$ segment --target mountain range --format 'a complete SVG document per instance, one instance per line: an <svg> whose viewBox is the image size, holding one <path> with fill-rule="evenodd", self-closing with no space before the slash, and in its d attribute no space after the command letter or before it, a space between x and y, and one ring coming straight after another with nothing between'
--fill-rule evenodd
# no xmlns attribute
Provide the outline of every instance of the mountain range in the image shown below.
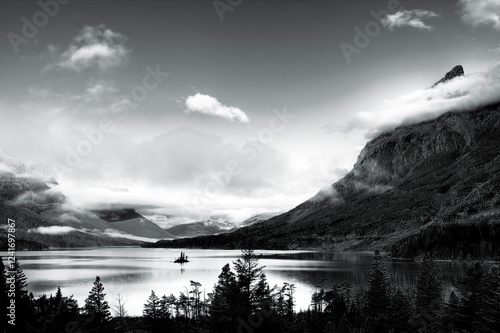
<svg viewBox="0 0 500 333"><path fill-rule="evenodd" d="M312 249L363 250L381 249L391 252L392 256L411 257L431 250L442 257L458 259L476 257L500 258L500 104L491 104L475 110L448 112L435 119L409 125L402 125L393 130L380 134L365 145L351 171L338 181L323 188L313 197L285 213L256 215L239 224L218 218L172 226L166 230L131 208L89 210L73 207L67 198L57 190L58 184L48 168L38 163L27 163L7 157L0 149L0 218L16 219L17 247L29 249L61 247L120 245L136 245L156 241L142 246L155 247L248 248L273 249ZM464 75L463 66L456 66L433 86ZM0 227L0 234L6 234L6 229Z"/></svg>
<svg viewBox="0 0 500 333"><path fill-rule="evenodd" d="M161 239L175 237L134 211L120 211L94 212L84 209L74 207L64 195L57 190L57 184L49 168L41 164L27 163L8 157L0 149L0 217L5 221L9 219L16 221L15 238L18 249L40 249L52 247L73 247L123 245L137 245L145 241L154 241ZM0 228L0 234L6 234L6 228ZM2 237L0 243L5 245L6 237Z"/></svg>
<svg viewBox="0 0 500 333"><path fill-rule="evenodd" d="M473 111L449 112L436 119L415 124L400 126L369 141L359 154L357 161L350 172L337 182L324 188L313 197L289 211L257 224L242 228L231 233L212 236L159 242L147 246L166 247L181 247L291 249L314 248L351 250L384 249L396 256L411 257L427 251L433 251L445 257L455 258L478 257L500 257L500 122L500 104L492 104ZM436 84L463 75L463 67L457 66Z"/></svg>
<svg viewBox="0 0 500 333"><path fill-rule="evenodd" d="M195 222L181 224L165 229L170 233L178 238L184 238L201 236L206 235L214 235L226 233L234 231L241 227L248 226L267 220L272 217L278 215L278 213L262 213L254 215L240 223L235 223L223 216L213 216L206 220Z"/></svg>

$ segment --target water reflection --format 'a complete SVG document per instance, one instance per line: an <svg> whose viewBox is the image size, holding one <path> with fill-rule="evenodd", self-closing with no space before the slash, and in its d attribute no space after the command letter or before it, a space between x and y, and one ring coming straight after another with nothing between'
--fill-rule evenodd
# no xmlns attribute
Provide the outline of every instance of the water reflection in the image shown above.
<svg viewBox="0 0 500 333"><path fill-rule="evenodd" d="M132 315L141 315L143 306L152 289L159 295L172 293L176 296L190 286L190 280L197 281L203 285L199 288L208 294L212 291L222 267L227 263L231 263L239 257L240 250L183 250L189 257L190 262L182 264L172 262L178 257L180 249L146 249L130 247L115 248L67 249L46 251L18 252L21 265L28 278L28 290L37 295L55 293L59 285L64 295L73 295L82 307L96 275L100 275L111 306L119 293L127 300L127 311ZM265 270L270 285L282 286L283 282L294 283L296 287L297 307L301 309L307 309L312 294L317 286L328 288L337 281L350 281L356 289L368 281L372 257L371 253L290 251L256 251L262 254L261 264L266 266ZM414 262L386 262L392 283L406 287L415 285L417 280L419 264ZM449 285L471 265L461 262L439 262L445 282Z"/></svg>

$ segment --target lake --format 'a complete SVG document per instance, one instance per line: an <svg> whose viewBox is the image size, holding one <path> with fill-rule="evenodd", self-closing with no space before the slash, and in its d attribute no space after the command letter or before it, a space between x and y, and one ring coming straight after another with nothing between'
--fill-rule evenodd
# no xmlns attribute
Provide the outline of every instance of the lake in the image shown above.
<svg viewBox="0 0 500 333"><path fill-rule="evenodd" d="M116 299L119 293L126 301L125 307L130 315L142 315L143 306L153 289L158 296L173 294L177 297L180 292L190 288L190 280L202 283L201 290L208 294L212 291L223 266L236 260L242 253L238 250L204 250L182 249L188 255L190 262L182 265L173 262L180 254L181 249L163 249L131 247L102 247L96 248L62 249L43 251L22 251L16 252L28 280L28 290L36 296L43 294L55 294L59 285L64 296L74 295L80 307L84 305L84 300L87 296L97 275L101 277L110 306L117 305ZM266 266L265 271L271 288L276 284L281 287L285 281L296 285L296 309L307 309L315 286L319 284L328 289L334 281L351 281L355 286L366 285L371 267L372 253L291 251L276 251L260 250L255 252L263 255L260 264ZM392 283L404 286L415 285L419 271L419 263L411 262L389 262L387 264ZM451 284L454 278L461 276L471 264L466 262L439 261L446 284Z"/></svg>

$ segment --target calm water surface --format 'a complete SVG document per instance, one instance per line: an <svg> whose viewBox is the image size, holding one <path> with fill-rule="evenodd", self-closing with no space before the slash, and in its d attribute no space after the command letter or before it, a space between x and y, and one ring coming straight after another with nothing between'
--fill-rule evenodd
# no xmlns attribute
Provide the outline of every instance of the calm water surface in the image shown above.
<svg viewBox="0 0 500 333"><path fill-rule="evenodd" d="M158 296L173 294L177 297L180 292L190 288L190 279L202 283L201 290L208 294L212 291L223 266L236 260L242 253L238 250L183 250L189 257L190 262L182 265L173 262L180 253L181 249L158 249L131 247L110 247L102 248L62 249L46 251L23 251L17 252L21 265L28 279L28 290L37 296L43 293L54 295L59 285L64 296L74 295L82 307L97 274L105 286L106 298L111 306L117 304L116 300L118 293L127 301L125 307L130 315L142 315L143 306L153 289ZM356 286L365 285L369 275L372 257L370 253L288 251L266 251L255 251L262 254L261 264L266 266L265 270L270 285L282 286L283 282L295 283L296 287L297 309L307 309L312 293L319 281L327 279L320 284L327 288L335 281L350 281ZM392 283L404 286L415 285L420 264L413 262L386 262ZM439 262L445 280L450 285L454 277L461 276L471 264L463 262Z"/></svg>

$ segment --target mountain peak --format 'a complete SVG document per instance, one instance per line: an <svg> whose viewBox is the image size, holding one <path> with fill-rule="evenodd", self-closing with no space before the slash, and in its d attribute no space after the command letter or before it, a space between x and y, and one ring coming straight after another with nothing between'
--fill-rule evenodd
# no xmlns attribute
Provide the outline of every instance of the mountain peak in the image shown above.
<svg viewBox="0 0 500 333"><path fill-rule="evenodd" d="M463 76L464 76L464 71L462 66L461 65L457 65L450 71L445 74L445 76L435 83L432 87L434 87L439 84L442 83L446 82L456 77Z"/></svg>

